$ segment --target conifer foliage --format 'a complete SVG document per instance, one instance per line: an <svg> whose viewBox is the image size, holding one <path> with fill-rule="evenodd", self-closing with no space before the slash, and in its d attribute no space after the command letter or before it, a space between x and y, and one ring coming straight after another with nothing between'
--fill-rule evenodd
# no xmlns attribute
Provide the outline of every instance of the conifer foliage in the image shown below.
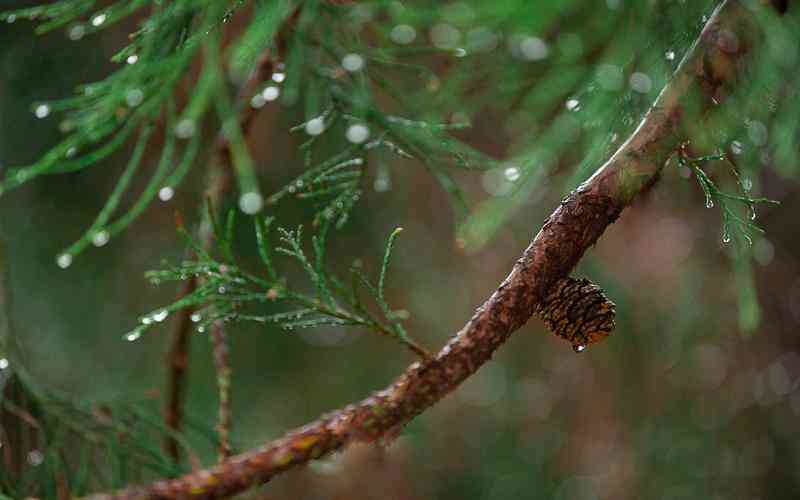
<svg viewBox="0 0 800 500"><path fill-rule="evenodd" d="M42 177L99 167L114 153L130 148L125 167L92 224L53 259L63 269L120 234L157 201L169 202L189 176L206 177L211 200L198 200L199 222L177 227L187 247L186 258L146 274L152 285L188 281L187 294L143 316L123 337L132 343L176 314L188 317L193 331L205 332L246 321L287 330L334 327L365 330L397 341L439 378L449 352L435 356L410 336L402 322L410 313L387 299L387 286L410 286L392 271L392 248L403 244L399 227L389 234L376 270L355 259L347 273L335 272L327 256L328 245L363 206L366 191L387 192L393 169L415 164L431 174L451 202L458 246L467 251L478 251L544 186L574 190L632 135L662 90L702 42L694 43L716 7L740 2L616 2L480 2L285 0L58 0L0 14L7 23L33 21L39 34L58 30L74 41L106 29L132 29L112 60L119 66L104 80L86 83L65 99L33 103L32 112L41 119L58 117L63 138L36 162L0 172L0 196L13 196L13 189ZM759 169L771 168L787 176L797 175L798 91L786 87L787 74L797 76L800 65L786 56L797 43L799 19L779 11L753 7L750 22L762 28L768 55L750 64L747 79L734 83L736 68L716 68L720 81L707 82L723 103L707 112L692 97L681 103L688 113L703 109L703 131L685 123L670 163L696 180L709 208L720 208L723 244L731 244L739 273L749 278L750 245L760 234L756 207L776 202L757 194ZM37 443L11 468L0 468L1 495L63 498L188 473L187 461L160 450L163 438L180 444L181 455L194 459L186 433L214 442L226 440L230 419L222 408L216 434L208 423L186 422L182 429L161 423L156 410L137 403L91 409L40 388L20 368L11 375L0 366L0 387L4 387L3 425L11 421L34 436ZM581 350L611 333L615 307L595 284L550 275L553 293L545 303L533 304L556 333ZM288 130L275 130L265 141L298 140L299 173L275 192L263 192L258 159L252 157L252 117L267 109L300 117ZM395 417L403 424L478 368L466 354L453 381L434 380L427 392L418 407L389 408L392 397L382 394L347 413L355 423L368 421L359 411L370 410L375 428ZM234 241L238 226L253 232L260 263L256 270L242 263ZM476 148L473 134L505 134L507 157L497 158ZM271 214L281 204L307 204L309 217L302 225L285 223ZM332 450L345 443L331 419L303 438L332 440ZM229 400L230 368L222 355L217 366L221 401ZM610 223L643 186L609 204ZM311 445L284 464L317 458ZM740 280L743 296L752 297L752 278ZM487 357L504 339L500 334L480 355ZM98 449L106 450L112 460L97 466ZM215 336L215 353L224 352L225 336ZM502 132L484 123L504 116ZM372 441L380 434L365 424L361 429ZM63 449L76 443L76 452L65 460ZM566 214L580 189L562 204ZM225 211L227 194L235 200L235 208ZM47 464L30 472L23 462ZM740 46L722 46L738 57ZM581 305L583 323L572 313ZM475 194L476 179L486 193Z"/></svg>

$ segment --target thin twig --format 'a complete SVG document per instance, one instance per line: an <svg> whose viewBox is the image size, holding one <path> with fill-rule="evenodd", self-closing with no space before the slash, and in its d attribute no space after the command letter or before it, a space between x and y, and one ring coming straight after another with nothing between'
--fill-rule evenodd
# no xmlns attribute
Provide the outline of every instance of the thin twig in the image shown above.
<svg viewBox="0 0 800 500"><path fill-rule="evenodd" d="M180 432L182 426L184 385L187 374L192 324L191 317L194 312L194 308L185 308L179 314L173 336L173 347L167 358L169 391L166 407L165 418L166 425L174 432ZM293 29L300 11L298 7L287 19L283 27L276 36L275 48L265 50L259 58L255 68L237 94L240 105L239 125L245 140L249 142L252 126L259 110L247 104L262 84L271 78L276 66L285 54L288 32ZM212 207L219 208L234 184L234 172L231 154L231 145L227 137L220 131L217 136L210 158L205 195ZM205 215L196 229L196 238L205 250L210 250L213 245L213 234ZM178 444L174 437L168 436L165 442L167 452L176 462L180 458ZM196 276L191 276L182 290L181 297L191 294L199 284ZM217 428L229 436L230 418L223 426L221 421ZM215 335L212 339L215 360L223 347L216 344ZM217 337L225 339L224 332Z"/></svg>
<svg viewBox="0 0 800 500"><path fill-rule="evenodd" d="M231 371L229 357L229 347L225 329L222 320L213 322L211 329L211 334L214 347L214 361L217 377L219 396L218 423L216 428L219 440L218 451L219 462L221 462L232 454L232 448L230 442L230 433L232 416L231 405Z"/></svg>
<svg viewBox="0 0 800 500"><path fill-rule="evenodd" d="M356 404L348 406L249 452L234 456L212 468L170 479L134 487L95 498L219 498L235 494L255 485L265 483L279 473L329 454L354 442L375 440L396 430L448 394L486 362L511 334L528 320L554 283L568 274L606 229L633 200L656 182L664 165L685 138L685 124L700 119L724 97L721 91L723 85L729 89L736 85L745 54L752 52L760 33L750 9L759 8L750 3L747 8L736 0L725 0L711 17L700 36L635 132L593 176L562 202L515 264L510 274L460 331L433 358L412 364L392 385ZM701 114L684 116L688 104Z"/></svg>
<svg viewBox="0 0 800 500"><path fill-rule="evenodd" d="M183 401L186 383L188 363L190 336L192 329L191 317L194 312L194 308L188 308L179 315L173 337L173 344L167 358L168 368L168 394L165 415L165 425L174 432L180 432L183 416ZM180 445L173 435L167 435L165 443L166 453L176 462L180 460ZM191 279L185 282L184 287L181 293L181 298L189 295L194 292L196 285L195 279Z"/></svg>

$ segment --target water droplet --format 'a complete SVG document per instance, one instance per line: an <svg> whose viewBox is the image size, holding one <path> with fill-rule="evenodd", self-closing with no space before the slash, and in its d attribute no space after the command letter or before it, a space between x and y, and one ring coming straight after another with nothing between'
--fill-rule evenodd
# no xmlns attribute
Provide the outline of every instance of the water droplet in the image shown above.
<svg viewBox="0 0 800 500"><path fill-rule="evenodd" d="M224 286L220 286L219 288L218 286L218 293L220 294L224 294L228 291L227 290Z"/></svg>
<svg viewBox="0 0 800 500"><path fill-rule="evenodd" d="M454 50L454 53L455 57L460 57L458 58L466 57L468 54L467 50L463 48L459 47Z"/></svg>
<svg viewBox="0 0 800 500"><path fill-rule="evenodd" d="M106 20L107 18L106 14L98 14L92 18L91 22L93 26L98 27L102 25Z"/></svg>
<svg viewBox="0 0 800 500"><path fill-rule="evenodd" d="M741 184L742 188L745 192L750 192L753 186L753 182L752 179L746 177L741 180Z"/></svg>
<svg viewBox="0 0 800 500"><path fill-rule="evenodd" d="M456 48L461 40L461 32L455 27L446 23L440 23L433 26L430 31L430 37L433 45L440 49L444 49L447 50Z"/></svg>
<svg viewBox="0 0 800 500"><path fill-rule="evenodd" d="M286 74L283 72L276 72L274 73L273 73L271 78L274 82L279 83L283 82L286 78Z"/></svg>
<svg viewBox="0 0 800 500"><path fill-rule="evenodd" d="M59 256L58 256L57 260L57 264L61 269L65 269L69 267L72 263L73 259L71 255L66 253Z"/></svg>
<svg viewBox="0 0 800 500"><path fill-rule="evenodd" d="M274 101L279 97L280 93L280 89L275 86L268 86L263 90L261 94L265 101Z"/></svg>
<svg viewBox="0 0 800 500"><path fill-rule="evenodd" d="M652 81L650 77L646 74L641 72L634 72L629 79L629 84L632 90L640 93L645 94L649 93L652 89Z"/></svg>
<svg viewBox="0 0 800 500"><path fill-rule="evenodd" d="M406 45L411 43L415 40L416 36L416 32L415 28L409 25L405 24L401 24L392 28L390 33L390 37L396 44Z"/></svg>
<svg viewBox="0 0 800 500"><path fill-rule="evenodd" d="M76 24L69 28L67 35L70 40L75 41L80 40L85 34L86 30L84 24Z"/></svg>
<svg viewBox="0 0 800 500"><path fill-rule="evenodd" d="M10 24L14 23L16 21L17 17L15 14L9 14L6 18L6 22Z"/></svg>
<svg viewBox="0 0 800 500"><path fill-rule="evenodd" d="M580 344L578 345L573 345L573 349L576 353L580 353L585 351L587 347L588 346Z"/></svg>
<svg viewBox="0 0 800 500"><path fill-rule="evenodd" d="M602 64L597 67L596 74L596 81L601 88L608 91L615 91L621 89L624 85L624 75L621 67L613 64Z"/></svg>
<svg viewBox="0 0 800 500"><path fill-rule="evenodd" d="M133 54L129 56L128 56L126 60L127 64L132 65L137 63L138 61L138 55L134 54Z"/></svg>
<svg viewBox="0 0 800 500"><path fill-rule="evenodd" d="M733 141L731 144L730 149L731 147L731 152L735 155L741 155L744 149L744 148L743 144L739 141Z"/></svg>
<svg viewBox="0 0 800 500"><path fill-rule="evenodd" d="M174 194L174 190L173 188L169 186L165 186L160 189L158 195L160 200L165 202L170 200L173 198Z"/></svg>
<svg viewBox="0 0 800 500"><path fill-rule="evenodd" d="M506 196L512 191L513 187L512 183L503 172L498 169L493 169L485 172L481 179L482 186L486 192L494 196Z"/></svg>
<svg viewBox="0 0 800 500"><path fill-rule="evenodd" d="M567 109L567 110L574 111L579 111L580 109L580 101L578 100L573 98L566 101L565 105Z"/></svg>
<svg viewBox="0 0 800 500"><path fill-rule="evenodd" d="M344 69L349 72L357 72L363 69L365 62L362 56L358 54L354 53L349 53L344 56L341 61L341 64Z"/></svg>
<svg viewBox="0 0 800 500"><path fill-rule="evenodd" d="M70 158L74 157L77 153L77 148L73 146L72 146L66 151L65 156L66 158Z"/></svg>
<svg viewBox="0 0 800 500"><path fill-rule="evenodd" d="M517 181L520 177L520 169L516 167L512 166L508 167L504 170L504 175L507 180L513 182Z"/></svg>
<svg viewBox="0 0 800 500"><path fill-rule="evenodd" d="M712 197L710 196L706 196L706 202L705 204L706 208L710 208L709 209L714 207L714 203Z"/></svg>
<svg viewBox="0 0 800 500"><path fill-rule="evenodd" d="M540 38L533 36L526 36L521 39L519 43L519 53L523 59L530 61L540 61L546 59L549 54L549 49L547 44Z"/></svg>
<svg viewBox="0 0 800 500"><path fill-rule="evenodd" d="M362 124L354 124L349 126L346 132L346 137L349 142L356 144L360 144L366 141L370 134L370 130L366 125Z"/></svg>
<svg viewBox="0 0 800 500"><path fill-rule="evenodd" d="M768 138L769 133L767 128L762 122L755 120L750 120L747 124L748 137L752 143L756 146L762 146L766 145Z"/></svg>
<svg viewBox="0 0 800 500"><path fill-rule="evenodd" d="M250 214L250 215L258 213L262 209L264 201L260 193L256 192L248 192L242 194L239 199L239 206L243 213Z"/></svg>
<svg viewBox="0 0 800 500"><path fill-rule="evenodd" d="M391 190L391 181L389 177L377 177L374 182L374 190L377 192L385 192Z"/></svg>
<svg viewBox="0 0 800 500"><path fill-rule="evenodd" d="M154 321L156 322L160 322L164 321L167 317L169 313L166 309L163 309L152 315Z"/></svg>
<svg viewBox="0 0 800 500"><path fill-rule="evenodd" d="M197 332L199 333L203 333L205 332L205 328L204 326L200 326L197 328Z"/></svg>
<svg viewBox="0 0 800 500"><path fill-rule="evenodd" d="M670 61L671 61L675 60L676 56L676 54L674 50L669 50L665 52L665 58Z"/></svg>
<svg viewBox="0 0 800 500"><path fill-rule="evenodd" d="M144 99L144 94L139 88L135 88L129 90L126 94L126 102L129 107L135 107L142 103Z"/></svg>
<svg viewBox="0 0 800 500"><path fill-rule="evenodd" d="M8 368L9 364L9 363L8 359L4 358L0 358L0 370L4 370Z"/></svg>
<svg viewBox="0 0 800 500"><path fill-rule="evenodd" d="M44 456L42 452L38 450L33 450L28 453L27 459L29 464L34 467L39 466L44 462Z"/></svg>
<svg viewBox="0 0 800 500"><path fill-rule="evenodd" d="M750 205L749 207L750 217L751 220L756 220L757 216L756 210L754 205Z"/></svg>
<svg viewBox="0 0 800 500"><path fill-rule="evenodd" d="M195 134L196 130L196 126L194 121L188 118L182 120L177 124L175 128L175 132L176 136L182 139L187 139L191 137Z"/></svg>
<svg viewBox="0 0 800 500"><path fill-rule="evenodd" d="M323 133L325 129L325 125L323 117L318 117L312 119L307 122L305 126L305 130L307 134L313 136L317 136Z"/></svg>
<svg viewBox="0 0 800 500"><path fill-rule="evenodd" d="M264 106L266 102L266 100L261 93L258 93L252 96L250 103L251 107L255 108L256 109L260 108Z"/></svg>
<svg viewBox="0 0 800 500"><path fill-rule="evenodd" d="M41 104L36 107L34 112L36 117L40 119L46 118L50 113L50 109L49 105L45 104Z"/></svg>
<svg viewBox="0 0 800 500"><path fill-rule="evenodd" d="M723 232L722 241L725 245L726 244L730 243L731 239L731 236L727 229Z"/></svg>
<svg viewBox="0 0 800 500"><path fill-rule="evenodd" d="M196 323L201 321L202 317L199 313L193 313L190 318L192 322Z"/></svg>
<svg viewBox="0 0 800 500"><path fill-rule="evenodd" d="M145 316L141 318L140 321L143 325L148 325L152 324L153 321L151 317L147 316Z"/></svg>
<svg viewBox="0 0 800 500"><path fill-rule="evenodd" d="M105 230L100 230L95 233L92 237L92 243L97 247L101 247L108 243L110 236L109 232Z"/></svg>
<svg viewBox="0 0 800 500"><path fill-rule="evenodd" d="M390 190L392 186L391 179L388 168L384 165L380 165L378 169L374 183L373 187L376 192L385 192Z"/></svg>
<svg viewBox="0 0 800 500"><path fill-rule="evenodd" d="M139 331L135 331L130 333L126 336L126 340L130 342L133 342L137 340L141 337L141 332Z"/></svg>

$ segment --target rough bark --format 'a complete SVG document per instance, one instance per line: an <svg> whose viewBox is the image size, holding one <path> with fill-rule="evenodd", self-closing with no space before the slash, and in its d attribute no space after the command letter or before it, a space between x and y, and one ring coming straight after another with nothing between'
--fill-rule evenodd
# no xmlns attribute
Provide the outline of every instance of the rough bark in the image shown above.
<svg viewBox="0 0 800 500"><path fill-rule="evenodd" d="M636 197L655 183L663 166L686 136L683 130L684 122L701 120L706 112L723 101L740 76L746 54L752 52L761 35L750 9L762 8L751 2L748 8L738 1L726 0L721 3L667 85L634 133L593 176L562 201L515 264L508 276L465 325L434 357L413 364L388 387L358 403L348 406L249 452L234 456L212 468L104 495L94 498L217 498L231 495L267 481L281 472L331 453L357 441L372 441L393 432L445 396L479 368L511 334L528 320L554 284L568 274L605 230Z"/></svg>

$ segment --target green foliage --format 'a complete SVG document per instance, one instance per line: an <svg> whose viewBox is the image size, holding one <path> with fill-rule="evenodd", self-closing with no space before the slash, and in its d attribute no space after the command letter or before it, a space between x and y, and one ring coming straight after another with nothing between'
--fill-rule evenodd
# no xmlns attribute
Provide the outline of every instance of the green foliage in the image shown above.
<svg viewBox="0 0 800 500"><path fill-rule="evenodd" d="M125 336L130 341L135 341L147 330L166 319L172 313L187 308L195 310L191 318L198 332L203 333L215 322L250 321L266 325L273 324L287 331L327 326L341 327L350 326L361 327L397 340L419 355L425 355L425 351L409 337L401 322L408 312L391 309L385 298L386 277L394 242L401 229L397 229L389 236L377 283L369 279L356 261L351 268L349 283L341 279L328 269L325 262L326 241L331 223L326 219L320 225L318 233L311 237L311 254L304 249L303 230L301 225L294 230L277 228L278 241L274 248L270 241L270 228L274 218L255 216L254 221L259 252L266 276L248 272L237 264L232 248L235 212L231 210L225 228L211 214L219 257L214 257L184 233L195 251L196 258L169 269L149 272L147 276L153 284L197 278L200 284L193 293L167 306L142 317L141 324ZM298 265L311 283L309 292L276 266L274 254L287 257ZM374 309L363 298L364 293L373 301ZM277 308L285 310L272 313Z"/></svg>
<svg viewBox="0 0 800 500"><path fill-rule="evenodd" d="M716 204L721 210L723 231L722 242L728 244L733 239L738 243L746 242L751 245L754 232L763 233L763 229L754 222L757 218L756 205L764 203L769 204L780 204L777 201L762 197L753 197L749 194L752 188L752 180L741 178L734 164L724 154L694 158L688 156L682 150L678 157L678 164L683 167L691 169L705 196L705 208L713 208ZM740 194L732 194L721 191L703 167L706 162L717 162L729 166L731 174L740 190Z"/></svg>
<svg viewBox="0 0 800 500"><path fill-rule="evenodd" d="M105 80L80 86L76 97L33 105L37 117L44 118L55 112L64 116L61 126L67 137L33 165L9 169L0 185L0 194L40 176L82 170L110 157L137 135L135 149L104 209L83 236L59 255L59 265L65 267L92 243L100 247L135 220L156 196L168 201L192 166L200 148L200 125L207 114L214 111L221 124L222 133L229 144L241 196L240 205L246 213L256 213L263 205L254 166L239 121L240 108L231 100L226 84L227 78L244 79L264 49L270 48L282 24L298 11L297 28L289 32L286 72L277 81L288 79L281 90L273 86L271 100L281 94L288 105L304 95L309 121L299 127L311 136L301 149L306 150L307 166L311 167L313 146L329 131L336 130L352 144L347 150L358 155L345 159L357 164L370 149L384 149L409 158L412 153L431 171L464 210L462 191L441 166L453 158L458 166L491 165L491 161L448 134L451 129L464 127L465 123L439 124L400 117L382 109L375 89L389 91L380 71L382 67L403 67L404 54L373 50L359 42L356 46L364 55L355 54L352 33L333 33L328 27L336 24L344 11L325 2L308 1L299 9L291 2L254 2L221 0L162 2L142 0L98 7L94 1L64 1L0 14L6 20L29 19L39 21L42 33L68 24L69 37L76 40L150 7L128 44L111 59L123 65ZM326 170L324 179L316 177L300 196L308 198L336 194L330 205L352 205L359 199L361 176L349 171L332 177ZM156 131L163 135L162 157L138 200L116 220L111 219L140 174L144 152ZM248 26L223 52L221 42L223 28L248 4L252 4ZM364 71L341 71L342 58L349 53L359 65L367 65ZM199 75L187 83L186 77L201 54L204 60ZM176 112L177 96L188 89L191 98ZM333 160L337 170L351 164L338 165L336 154L320 164L321 170ZM257 93L250 105L264 106ZM308 123L322 125L317 131L309 128ZM223 67L223 59L229 64L229 73ZM336 222L340 228L346 217Z"/></svg>
<svg viewBox="0 0 800 500"><path fill-rule="evenodd" d="M47 31L71 23L68 33L73 40L105 28L147 7L151 7L150 12L140 23L140 29L130 35L131 42L111 59L122 66L105 80L80 86L75 97L34 105L35 114L42 119L55 112L65 116L60 126L66 137L33 165L8 169L0 187L0 192L14 188L39 176L82 170L96 164L121 149L132 137L137 136L135 148L108 202L94 223L79 240L65 250L58 262L64 267L91 243L101 246L135 220L158 194L164 200L169 200L194 163L202 140L198 128L204 116L216 105L226 135L232 143L240 187L243 193L259 193L250 157L240 148L241 134L236 125L236 111L229 102L218 55L221 49L220 32L241 2L184 0L173 2L145 0L115 3L107 7L95 8L95 1L68 0L3 14L8 21L24 18L42 21L39 31ZM111 220L136 178L157 123L163 119L163 147L158 165L138 199L115 221ZM201 52L207 56L188 100L178 114L175 105L182 81ZM239 60L253 66L256 54L246 62L244 54ZM264 33L265 39L271 39L272 33Z"/></svg>
<svg viewBox="0 0 800 500"><path fill-rule="evenodd" d="M754 281L750 248L753 242L754 233L763 234L764 230L755 223L757 216L756 205L761 204L778 204L779 202L767 198L750 196L753 180L741 177L735 165L726 155L722 154L693 158L686 153L685 149L681 149L678 155L678 165L689 170L694 175L704 194L706 208L719 207L722 218L722 244L734 243L735 247L730 253L732 259L739 300L739 325L744 335L750 335L759 327L761 313ZM739 191L738 195L723 192L708 172L706 165L723 165L727 167Z"/></svg>
<svg viewBox="0 0 800 500"><path fill-rule="evenodd" d="M68 491L74 495L82 495L104 489L118 488L129 482L151 477L169 477L187 471L185 466L175 463L164 454L162 447L164 438L168 436L175 438L184 452L194 457L196 453L188 443L188 435L213 445L216 439L212 431L189 420L189 433L177 434L165 427L158 411L145 401L124 401L85 402L43 389L22 370L14 366L14 373L0 380L0 422L5 430L3 444L11 446L2 460L18 460L23 474L17 477L13 468L0 467L0 494L13 498L38 497L56 498Z"/></svg>
<svg viewBox="0 0 800 500"><path fill-rule="evenodd" d="M252 214L262 268L253 273L238 261L234 238L236 211L223 221L209 208L216 246L212 252L182 230L195 255L178 265L146 274L153 284L199 278L194 293L144 316L126 338L133 342L172 314L190 308L197 332L207 331L214 322L249 321L290 331L302 328L357 327L395 339L422 357L427 353L409 337L402 324L408 312L390 307L385 292L391 254L399 229L390 234L379 271L371 278L356 261L344 278L334 273L326 259L327 240L358 211L372 180L410 162L420 164L438 182L453 203L458 237L468 250L480 250L530 202L549 190L571 189L593 172L630 134L679 63L717 1L539 2L520 0L450 2L366 0L344 7L320 0L133 0L127 1L61 0L0 15L7 20L37 20L39 33L63 28L72 41L128 20L139 24L112 60L120 65L104 80L79 86L74 97L33 105L37 117L60 116L64 139L35 163L4 171L0 194L45 175L82 171L127 156L115 186L90 228L58 256L62 268L92 245L101 247L135 221L157 197L167 202L188 175L199 174L204 150L217 139L207 133L217 129L229 146L242 211ZM737 158L738 169L723 155L692 158L681 153L677 161L691 170L710 204L721 209L723 241L737 242L734 268L740 300L740 327L750 333L758 323L759 310L747 244L760 229L752 219L757 204L773 202L750 189L762 168L773 168L787 176L797 176L798 93L783 86L799 74L796 63L778 56L795 52L798 17L787 17L781 28L767 31L769 49L749 75L752 83L734 91L723 111L708 120L710 151L739 138L747 144L747 154ZM36 420L48 438L42 450L47 468L34 468L19 486L3 485L6 494L54 496L55 478L68 467L57 451L78 439L83 458L68 473L74 495L137 480L122 473L129 469L160 477L182 471L165 457L157 442L166 432L154 416L141 416L138 407L112 411L113 419L103 420L88 406L39 394ZM263 197L241 116L276 100L297 127L276 130L265 140L275 144L299 135L302 171L268 197ZM255 212L288 199L314 204L313 237L303 239L303 225L290 230ZM252 95L235 96L233 89L247 79L266 49L275 57L275 73ZM110 473L86 480L99 455L107 453ZM711 167L726 166L739 194L727 193L723 177Z"/></svg>
<svg viewBox="0 0 800 500"><path fill-rule="evenodd" d="M229 96L227 80L244 81L265 49L271 49L282 59L274 81L252 97L250 105L258 108L279 97L287 107L300 101L307 120L293 130L309 135L302 147L308 170L267 200L273 202L291 193L300 198L324 198L328 205L316 215L315 224L334 206L353 205L361 198L369 162L382 151L413 158L431 172L451 198L459 226L459 239L467 249L478 249L492 238L566 161L581 164L567 173L568 188L587 177L639 120L704 23L696 21L713 7L713 2L696 2L682 10L664 2L610 8L601 2L584 13L586 6L574 1L554 6L538 6L536 20L522 21L517 13L530 7L520 0L509 0L500 4L454 4L440 10L424 1L410 10L382 0L345 8L324 1L186 0L171 2L144 0L114 3L104 7L92 0L66 0L3 14L6 19L36 19L42 32L66 26L72 39L100 30L131 15L140 14L139 28L113 59L124 64L104 81L82 86L77 97L36 105L37 115L63 113L66 138L34 165L8 170L0 191L10 189L37 176L84 169L111 155L138 134L138 144L106 207L83 236L64 251L59 262L65 265L92 243L101 246L135 220L157 195L168 200L191 168L199 148L200 126L209 113L215 114L230 148L244 212L258 213L264 202L238 116L242 111ZM486 111L506 117L506 128L514 138L505 159L497 160L472 148L458 132ZM140 197L116 222L110 220L141 170L136 152L148 145L153 130L164 133L163 156ZM487 170L483 182L493 184L489 197L474 205L448 167ZM752 89L730 97L749 110L748 93L777 93L776 65L767 57L754 74ZM221 38L236 15L246 20L223 50ZM787 35L781 29L769 34L775 46L786 43ZM186 81L199 56L204 61L198 75ZM549 46L543 34L557 26L559 34ZM175 112L177 96L186 90L191 97ZM796 130L790 115L780 115L786 130ZM742 224L725 211L724 227ZM637 19L616 37L624 19ZM431 30L431 41L421 40L417 32ZM775 149L785 161L788 150L776 143ZM441 26L466 31L465 37L455 35ZM536 128L540 122L550 122L546 131ZM373 34L363 31L365 22L374 28ZM743 118L725 115L728 123ZM503 41L510 50L496 50ZM446 62L446 71L434 69Z"/></svg>

